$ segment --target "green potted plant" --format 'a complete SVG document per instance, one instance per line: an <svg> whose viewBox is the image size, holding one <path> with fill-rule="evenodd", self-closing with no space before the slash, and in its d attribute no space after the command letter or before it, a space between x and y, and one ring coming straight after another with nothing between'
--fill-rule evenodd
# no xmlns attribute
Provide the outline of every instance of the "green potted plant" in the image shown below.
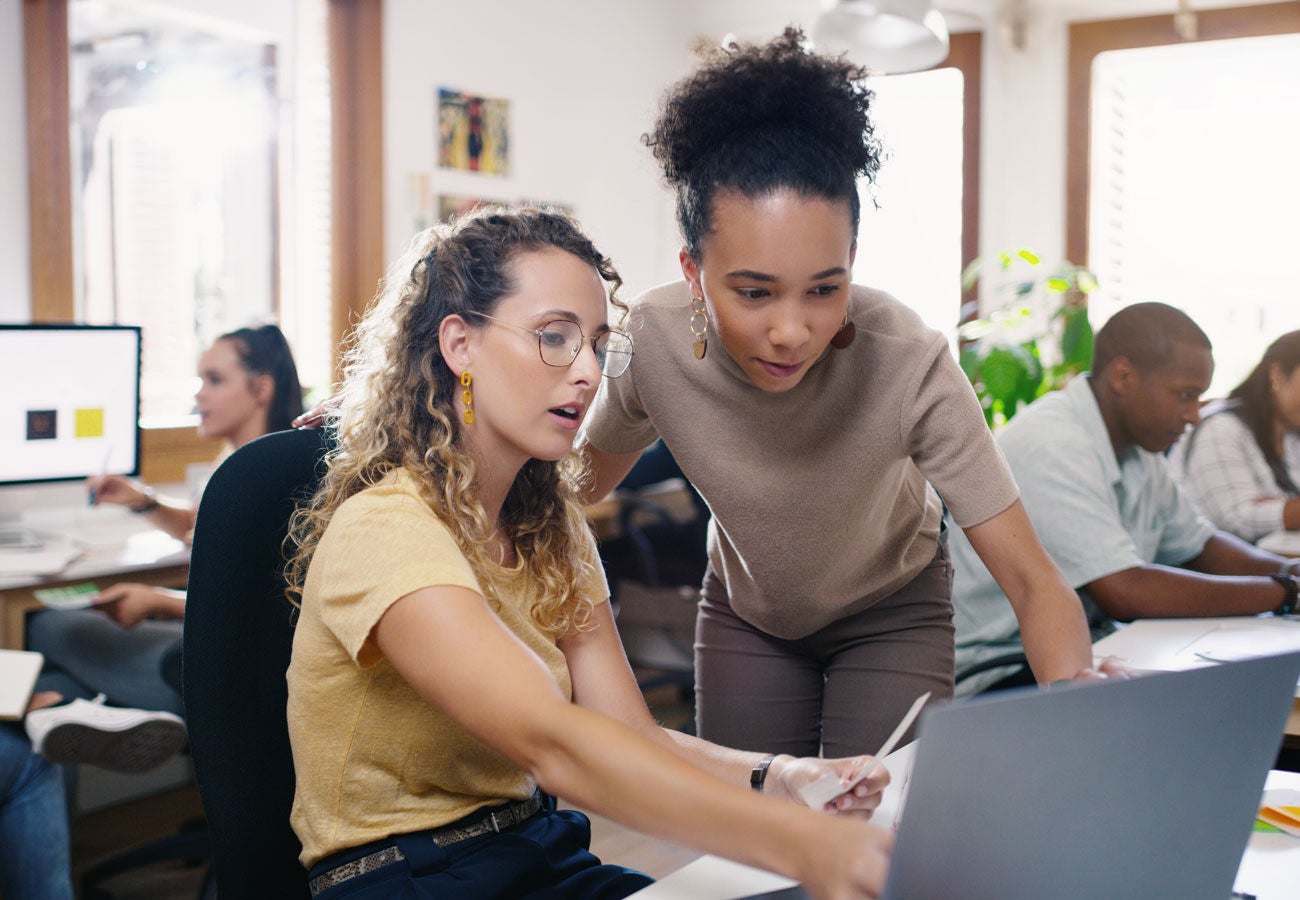
<svg viewBox="0 0 1300 900"><path fill-rule="evenodd" d="M962 283L964 293L980 283L991 301L978 304L988 312L959 326L960 364L976 391L990 427L998 427L1010 420L1021 407L1050 391L1063 387L1073 376L1090 368L1094 335L1088 319L1087 298L1098 286L1092 271L1064 260L1055 267L1044 266L1039 256L1027 247L980 256L963 270Z"/></svg>

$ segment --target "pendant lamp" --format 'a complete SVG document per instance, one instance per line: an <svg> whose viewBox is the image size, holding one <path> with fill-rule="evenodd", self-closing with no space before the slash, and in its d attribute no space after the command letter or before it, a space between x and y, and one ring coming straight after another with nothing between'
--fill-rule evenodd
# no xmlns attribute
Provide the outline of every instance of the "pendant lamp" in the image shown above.
<svg viewBox="0 0 1300 900"><path fill-rule="evenodd" d="M849 58L873 71L888 74L912 72L931 68L942 62L948 55L949 35L943 16L928 0L841 0L818 17L813 26L811 38L819 49L833 54L847 53Z"/></svg>

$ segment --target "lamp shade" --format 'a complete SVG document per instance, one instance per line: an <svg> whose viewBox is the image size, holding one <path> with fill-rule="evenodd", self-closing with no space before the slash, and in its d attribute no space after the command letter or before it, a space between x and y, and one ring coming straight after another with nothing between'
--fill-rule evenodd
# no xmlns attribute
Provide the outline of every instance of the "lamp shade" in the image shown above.
<svg viewBox="0 0 1300 900"><path fill-rule="evenodd" d="M934 67L947 58L949 43L948 29L942 15L926 0L843 0L819 16L813 26L812 37L818 48L831 53L847 53L852 60L873 70L888 74L918 71Z"/></svg>

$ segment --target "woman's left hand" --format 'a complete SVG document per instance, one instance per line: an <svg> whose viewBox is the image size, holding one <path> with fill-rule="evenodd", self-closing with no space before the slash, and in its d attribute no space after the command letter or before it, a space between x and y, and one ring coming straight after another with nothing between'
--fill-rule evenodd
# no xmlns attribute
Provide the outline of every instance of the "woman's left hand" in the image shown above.
<svg viewBox="0 0 1300 900"><path fill-rule="evenodd" d="M842 784L849 785L876 760L868 755L840 759L800 758L781 754L770 765L764 791L803 805L799 790L829 774L839 778ZM890 772L882 765L877 765L868 777L848 792L842 794L823 806L826 812L854 814L868 819L881 802L884 789L890 780Z"/></svg>

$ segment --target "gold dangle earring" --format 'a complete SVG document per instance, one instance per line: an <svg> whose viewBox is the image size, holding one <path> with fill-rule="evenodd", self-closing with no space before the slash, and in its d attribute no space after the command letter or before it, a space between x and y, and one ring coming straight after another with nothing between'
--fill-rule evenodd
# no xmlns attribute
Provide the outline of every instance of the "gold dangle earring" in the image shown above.
<svg viewBox="0 0 1300 900"><path fill-rule="evenodd" d="M460 381L464 389L462 393L462 400L465 407L463 418L465 425L471 425L474 423L475 417L473 406L473 397L471 388L472 382L472 374L467 370L461 374Z"/></svg>
<svg viewBox="0 0 1300 900"><path fill-rule="evenodd" d="M707 318L703 297L691 297L692 315L690 322L690 328L694 339L693 348L695 357L699 360L704 358L707 350Z"/></svg>
<svg viewBox="0 0 1300 900"><path fill-rule="evenodd" d="M830 340L831 346L838 350L843 350L850 346L853 342L856 335L856 331L854 323L849 320L846 312L845 320L842 326Z"/></svg>

